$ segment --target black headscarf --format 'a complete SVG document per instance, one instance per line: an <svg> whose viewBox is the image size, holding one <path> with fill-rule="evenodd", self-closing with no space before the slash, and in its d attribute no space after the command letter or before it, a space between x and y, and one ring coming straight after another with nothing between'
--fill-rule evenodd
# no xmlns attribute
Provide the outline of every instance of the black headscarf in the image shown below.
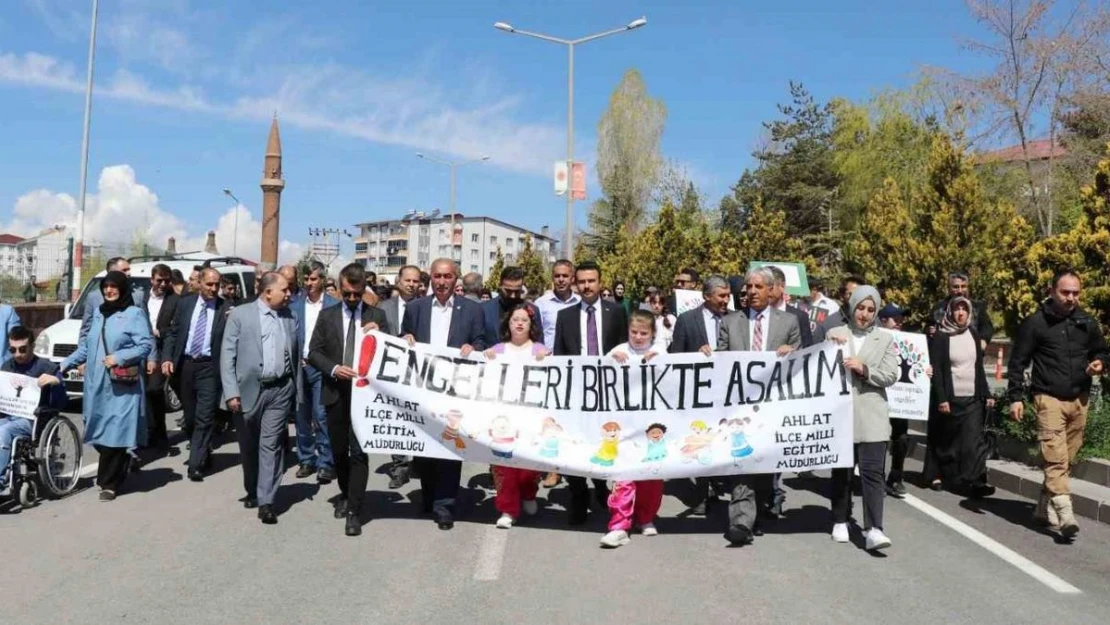
<svg viewBox="0 0 1110 625"><path fill-rule="evenodd" d="M100 311L105 318L109 317L114 314L134 305L129 279L127 275L119 271L111 271L101 280L100 287L102 296L106 285L113 285L118 289L120 294L117 300L112 301L104 300L100 307Z"/></svg>

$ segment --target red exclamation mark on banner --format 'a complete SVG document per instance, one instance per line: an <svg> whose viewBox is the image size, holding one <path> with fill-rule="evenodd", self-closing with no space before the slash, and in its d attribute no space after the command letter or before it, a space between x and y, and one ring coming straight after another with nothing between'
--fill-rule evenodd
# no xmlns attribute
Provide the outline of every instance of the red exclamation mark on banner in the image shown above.
<svg viewBox="0 0 1110 625"><path fill-rule="evenodd" d="M356 387L366 387L369 383L367 378L376 349L376 338L372 335L368 335L363 338L361 348L357 372L359 377L356 383Z"/></svg>

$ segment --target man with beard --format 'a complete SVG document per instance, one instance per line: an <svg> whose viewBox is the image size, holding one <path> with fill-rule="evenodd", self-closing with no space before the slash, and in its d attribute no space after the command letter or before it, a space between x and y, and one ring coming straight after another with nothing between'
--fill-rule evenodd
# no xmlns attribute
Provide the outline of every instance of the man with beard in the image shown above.
<svg viewBox="0 0 1110 625"><path fill-rule="evenodd" d="M481 304L482 308L484 323L485 340L487 345L494 345L501 342L500 335L501 318L516 306L524 301L524 273L522 268L515 266L509 266L502 269L500 277L499 297ZM543 327L539 310L534 304L527 304L531 319L531 323L535 331L542 335Z"/></svg>

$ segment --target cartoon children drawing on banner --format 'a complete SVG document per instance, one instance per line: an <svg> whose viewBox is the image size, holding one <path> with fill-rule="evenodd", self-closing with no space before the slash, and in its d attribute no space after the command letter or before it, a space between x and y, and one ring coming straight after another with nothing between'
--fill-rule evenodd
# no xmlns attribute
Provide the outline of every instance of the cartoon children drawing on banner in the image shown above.
<svg viewBox="0 0 1110 625"><path fill-rule="evenodd" d="M592 463L607 467L612 467L618 455L618 447L620 431L620 425L611 421L606 423L602 427L602 439L600 447L591 460Z"/></svg>
<svg viewBox="0 0 1110 625"><path fill-rule="evenodd" d="M710 464L711 454L710 446L715 438L711 430L702 420L697 420L691 423L691 434L687 435L680 450L683 462L688 463L695 460L704 465Z"/></svg>
<svg viewBox="0 0 1110 625"><path fill-rule="evenodd" d="M452 409L442 415L442 417L446 422L445 428L440 437L441 441L453 444L456 451L461 451L466 449L466 445L463 437L467 436L473 439L473 437L468 435L461 427L461 422L463 418L463 414L458 410Z"/></svg>
<svg viewBox="0 0 1110 625"><path fill-rule="evenodd" d="M502 415L497 415L491 421L489 430L490 440L490 448L493 455L498 458L507 459L512 459L513 455L513 451L519 432L513 426L509 417Z"/></svg>
<svg viewBox="0 0 1110 625"><path fill-rule="evenodd" d="M665 425L658 423L653 423L646 429L645 433L648 440L646 454L642 461L645 463L656 463L661 462L667 457L667 443L665 436L667 429Z"/></svg>

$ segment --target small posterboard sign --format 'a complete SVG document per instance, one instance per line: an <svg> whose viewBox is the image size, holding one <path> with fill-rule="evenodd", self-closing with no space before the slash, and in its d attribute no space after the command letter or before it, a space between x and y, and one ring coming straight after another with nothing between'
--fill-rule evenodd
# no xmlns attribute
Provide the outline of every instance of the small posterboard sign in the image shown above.
<svg viewBox="0 0 1110 625"><path fill-rule="evenodd" d="M753 261L749 266L749 270L760 267L767 266L775 266L782 270L786 279L786 286L785 290L787 294L797 297L808 297L810 292L805 264L799 263L772 261Z"/></svg>

